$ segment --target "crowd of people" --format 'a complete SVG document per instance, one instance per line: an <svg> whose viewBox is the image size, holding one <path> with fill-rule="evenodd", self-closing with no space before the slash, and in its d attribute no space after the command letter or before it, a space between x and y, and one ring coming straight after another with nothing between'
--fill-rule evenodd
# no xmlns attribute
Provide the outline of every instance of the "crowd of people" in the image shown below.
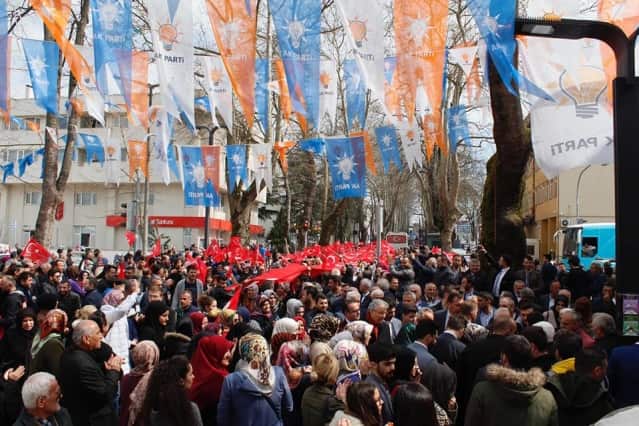
<svg viewBox="0 0 639 426"><path fill-rule="evenodd" d="M595 263L586 272L574 256L567 267L545 256L541 263L528 256L518 271L505 253L496 261L482 248L470 256L434 254L426 246L400 252L388 267L362 262L340 265L318 276L309 268L291 280L259 279L264 266L248 259L203 259L196 249L144 258L139 252L108 261L98 250L87 250L81 262L75 264L70 253L59 250L49 262L34 264L18 255L4 259L0 287L0 425L148 425L292 426L551 425L592 425L639 403L639 345L621 345L614 272L609 266ZM287 267L285 258L275 252L268 263L271 270ZM322 264L322 259L307 258L304 265Z"/></svg>

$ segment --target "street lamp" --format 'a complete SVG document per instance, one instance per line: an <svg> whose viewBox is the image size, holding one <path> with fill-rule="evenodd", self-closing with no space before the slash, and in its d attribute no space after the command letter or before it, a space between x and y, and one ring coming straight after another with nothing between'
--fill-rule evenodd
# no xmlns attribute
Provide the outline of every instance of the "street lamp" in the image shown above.
<svg viewBox="0 0 639 426"><path fill-rule="evenodd" d="M639 79L635 74L635 43L639 34L639 29L629 37L618 27L609 23L598 21L563 19L554 20L518 18L515 23L516 34L540 37L566 39L578 39L587 38L600 40L609 45L614 52L617 64L616 77L613 82L614 139L616 242L616 270L618 293L639 293L639 287L631 267L636 257L636 245L639 240L639 223L636 219L636 215L639 210L639 188L635 182L636 172L639 161L639 145L635 142L639 131L639 122L636 115L639 110Z"/></svg>
<svg viewBox="0 0 639 426"><path fill-rule="evenodd" d="M208 248L209 239L210 215L210 208L207 203L205 207L205 213L204 236L204 249ZM199 130L204 130L208 132L208 145L210 146L214 145L214 133L222 127L216 126L211 127L207 126L203 126L201 125L196 127L198 131Z"/></svg>

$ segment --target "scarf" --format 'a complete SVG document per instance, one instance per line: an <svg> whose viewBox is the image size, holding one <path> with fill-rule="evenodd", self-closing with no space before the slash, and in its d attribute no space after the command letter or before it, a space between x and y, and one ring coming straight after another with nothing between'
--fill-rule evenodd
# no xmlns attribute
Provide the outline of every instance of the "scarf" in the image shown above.
<svg viewBox="0 0 639 426"><path fill-rule="evenodd" d="M268 344L265 338L260 335L250 333L245 335L240 339L238 344L240 359L237 364L236 371L243 372L256 387L258 391L269 397L273 391L275 384L275 375L270 363L270 356Z"/></svg>
<svg viewBox="0 0 639 426"><path fill-rule="evenodd" d="M31 356L33 360L48 341L55 339L61 339L66 327L67 321L67 314L63 311L59 309L54 309L48 312L40 327L40 333L37 333L34 337L31 349Z"/></svg>
<svg viewBox="0 0 639 426"><path fill-rule="evenodd" d="M159 349L155 342L149 340L145 340L138 343L133 349L131 354L134 367L131 372L131 374L140 376L145 374L150 371L159 361Z"/></svg>
<svg viewBox="0 0 639 426"><path fill-rule="evenodd" d="M309 355L308 347L299 341L291 341L283 344L279 351L275 365L282 367L286 375L290 390L291 389L295 389L299 384L303 376L302 366L308 365Z"/></svg>
<svg viewBox="0 0 639 426"><path fill-rule="evenodd" d="M219 400L223 383L225 378L229 373L227 369L222 363L225 356L233 347L233 343L221 336L214 335L202 337L199 341L191 362L195 378L192 386L190 390L190 399L197 404L202 409L209 406L215 405Z"/></svg>
<svg viewBox="0 0 639 426"><path fill-rule="evenodd" d="M339 321L337 318L324 314L317 314L312 320L309 329L309 333L313 341L318 341L327 342L336 334L339 327Z"/></svg>

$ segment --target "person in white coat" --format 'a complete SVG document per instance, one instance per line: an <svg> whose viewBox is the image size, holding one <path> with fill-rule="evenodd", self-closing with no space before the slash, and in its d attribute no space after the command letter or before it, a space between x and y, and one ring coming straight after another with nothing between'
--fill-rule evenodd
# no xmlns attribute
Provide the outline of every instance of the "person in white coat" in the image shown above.
<svg viewBox="0 0 639 426"><path fill-rule="evenodd" d="M136 283L127 283L128 291L128 295L120 290L114 289L103 299L103 304L100 309L104 314L110 328L104 338L104 342L111 346L114 353L124 359L125 363L122 367L123 374L127 374L130 370L129 350L132 342L129 337L129 330L128 315L138 302L139 287L136 280L129 280Z"/></svg>

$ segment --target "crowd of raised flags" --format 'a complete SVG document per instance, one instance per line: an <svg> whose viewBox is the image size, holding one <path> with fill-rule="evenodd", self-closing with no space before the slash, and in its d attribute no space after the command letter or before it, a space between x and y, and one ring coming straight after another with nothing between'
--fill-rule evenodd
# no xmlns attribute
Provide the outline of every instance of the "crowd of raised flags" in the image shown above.
<svg viewBox="0 0 639 426"><path fill-rule="evenodd" d="M69 100L68 107L84 111L103 124L110 80L124 97L131 126L147 127L152 134L151 159L141 145L149 142L138 139L127 142L132 176L141 164L152 160L151 173L157 173L167 185L172 173L182 178L187 205L213 205L220 187L208 174L202 179L201 169L226 168L230 190L248 183L249 169L270 188L272 171L264 160L276 151L285 174L287 170L286 154L294 142L280 141L270 144L230 145L222 148L225 154L214 155L215 167L207 162L212 155L199 148L171 146L173 120L180 120L188 129L195 130L195 104L209 110L214 124L232 129L233 94L237 99L250 128L255 117L264 134L272 126L269 91L279 92L282 116L286 121L294 115L306 139L295 142L300 149L328 156L335 198L365 196L366 173L375 174L375 149L366 130L375 135L385 174L393 163L398 170L421 168L439 150L444 156L461 142L470 143L467 113L478 101L488 56L508 89L514 94L518 88L532 98L531 104L556 107L562 104L546 75L542 78L529 70L521 74L512 63L517 44L514 34L515 2L488 0L466 0L482 39L479 43L464 41L453 47L447 46L449 13L447 0L394 0L393 5L394 57L385 56L385 1L335 1L347 40L342 67L348 136L323 137L321 121L335 119L338 94L336 64L322 57L322 3L315 0L270 0L268 4L276 34L279 58L256 58L257 0L205 0L213 34L220 56L203 58L205 97L195 99L194 78L183 78L194 73L193 3L176 0L147 0L153 52L134 50L131 0L91 0L93 47L73 45L65 36L71 10L71 0L32 0L32 5L56 42L21 39L36 102L49 113L58 114L57 71L58 56L62 54L78 84L78 93ZM5 21L0 29L0 59L6 59L5 68L0 62L0 108L6 120L14 120L19 127L40 131L34 123L11 116L9 101L11 47ZM90 157L114 170L120 155L109 132L103 141L99 136L79 138ZM466 104L447 105L444 98L447 69L453 64L461 69L466 80ZM635 6L614 6L612 0L599 2L599 16L632 29L639 14ZM154 57L160 86L161 106L148 108L149 57ZM374 129L367 125L367 98L378 100L385 115L384 122ZM19 176L38 154L18 165L2 164L3 180L17 172ZM573 127L594 128L603 139L612 132L602 123L608 116L601 113L599 125ZM551 143L532 128L536 154L542 156L541 143ZM603 147L599 146L585 161L604 163ZM605 56L600 62L587 64L608 69L609 63ZM544 7L554 11L556 0L544 0ZM552 173L552 158L541 165ZM107 182L120 178L106 170ZM523 42L524 55L535 51ZM582 82L570 80L574 87Z"/></svg>

